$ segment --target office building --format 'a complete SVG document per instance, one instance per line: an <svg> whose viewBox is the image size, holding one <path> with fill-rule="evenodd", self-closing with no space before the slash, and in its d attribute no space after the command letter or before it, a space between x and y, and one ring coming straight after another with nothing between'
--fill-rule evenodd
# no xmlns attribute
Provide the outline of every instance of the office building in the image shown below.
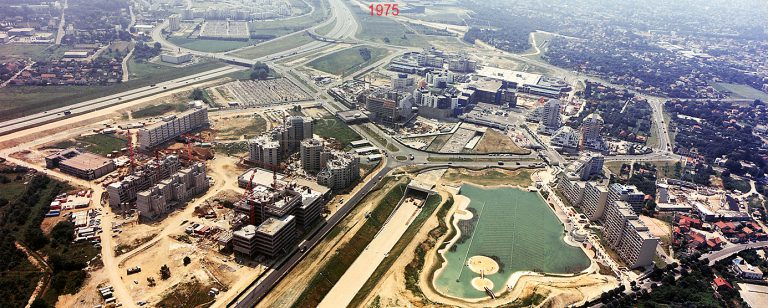
<svg viewBox="0 0 768 308"><path fill-rule="evenodd" d="M203 107L201 108L196 108L174 115L163 117L161 121L139 129L138 134L138 144L140 149L144 150L148 150L171 140L182 135L207 126L209 125L208 112L207 108Z"/></svg>
<svg viewBox="0 0 768 308"><path fill-rule="evenodd" d="M312 225L320 219L325 204L323 194L320 192L307 187L301 187L297 189L301 196L301 201L299 206L295 210L294 214L297 220L297 225L306 230L312 227Z"/></svg>
<svg viewBox="0 0 768 308"><path fill-rule="evenodd" d="M46 167L50 169L58 167L64 173L72 175L83 179L90 180L99 178L115 170L116 166L113 160L105 158L101 156L87 152L82 152L74 148L71 148L45 157Z"/></svg>
<svg viewBox="0 0 768 308"><path fill-rule="evenodd" d="M210 185L207 178L205 165L201 163L196 163L190 167L181 170L166 179L162 180L148 189L137 193L136 207L141 217L152 219L168 213L173 209L185 203L193 197L203 193L207 190Z"/></svg>
<svg viewBox="0 0 768 308"><path fill-rule="evenodd" d="M348 186L360 178L359 159L357 156L347 153L338 153L324 152L322 159L323 169L318 173L317 178L318 184L325 186L331 189L340 189Z"/></svg>
<svg viewBox="0 0 768 308"><path fill-rule="evenodd" d="M164 62L174 64L180 64L188 62L192 60L192 54L186 53L165 53L161 54L161 61Z"/></svg>
<svg viewBox="0 0 768 308"><path fill-rule="evenodd" d="M408 74L400 73L402 74L397 74L397 76L392 78L391 83L392 88L396 90L403 91L414 85L414 78L409 76Z"/></svg>
<svg viewBox="0 0 768 308"><path fill-rule="evenodd" d="M735 273L740 277L745 279L762 280L763 276L763 272L759 268L748 263L741 257L737 257L732 260L732 267Z"/></svg>
<svg viewBox="0 0 768 308"><path fill-rule="evenodd" d="M390 128L397 128L402 123L410 119L413 114L414 97L410 94L393 91L380 91L369 95L366 99L366 110L370 113L369 117L371 121L375 122Z"/></svg>
<svg viewBox="0 0 768 308"><path fill-rule="evenodd" d="M271 168L274 166L278 166L281 160L281 154L280 143L271 139L269 136L263 135L248 141L249 161L253 162L260 166Z"/></svg>
<svg viewBox="0 0 768 308"><path fill-rule="evenodd" d="M291 249L297 238L296 225L296 218L290 214L280 218L271 217L266 220L257 226L252 225L248 225L233 233L233 245L235 251L252 257L258 254L273 258L288 253Z"/></svg>
<svg viewBox="0 0 768 308"><path fill-rule="evenodd" d="M626 202L636 213L640 213L643 207L645 199L645 194L639 191L635 186L631 185L623 185L619 183L615 183L610 186L609 202L622 201Z"/></svg>
<svg viewBox="0 0 768 308"><path fill-rule="evenodd" d="M324 150L323 140L316 139L312 138L301 141L300 156L301 164L303 169L308 172L317 172L322 169L321 156Z"/></svg>

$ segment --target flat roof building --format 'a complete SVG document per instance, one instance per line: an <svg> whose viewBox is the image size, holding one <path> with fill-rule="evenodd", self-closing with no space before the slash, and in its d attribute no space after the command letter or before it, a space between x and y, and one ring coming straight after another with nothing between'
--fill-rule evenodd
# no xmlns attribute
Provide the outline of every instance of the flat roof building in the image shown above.
<svg viewBox="0 0 768 308"><path fill-rule="evenodd" d="M144 150L148 150L169 141L186 133L208 126L209 125L208 110L204 106L203 108L194 108L176 115L164 117L161 122L152 124L139 129L138 134L138 144L140 149Z"/></svg>
<svg viewBox="0 0 768 308"><path fill-rule="evenodd" d="M266 220L257 226L252 225L248 225L233 233L233 238L234 250L240 253L245 254L251 257L258 254L273 258L287 253L291 250L290 246L295 243L297 238L295 217L290 215L279 218L270 217Z"/></svg>
<svg viewBox="0 0 768 308"><path fill-rule="evenodd" d="M50 155L45 158L47 168L54 168L58 167L62 172L84 179L91 180L99 178L115 170L116 166L113 160L94 154L87 152L82 152L74 148L71 148L66 150Z"/></svg>

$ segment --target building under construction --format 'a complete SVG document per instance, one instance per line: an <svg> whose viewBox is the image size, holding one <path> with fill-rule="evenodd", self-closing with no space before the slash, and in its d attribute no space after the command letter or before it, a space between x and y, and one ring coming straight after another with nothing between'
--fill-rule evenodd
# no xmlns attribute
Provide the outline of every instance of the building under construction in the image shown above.
<svg viewBox="0 0 768 308"><path fill-rule="evenodd" d="M177 156L173 155L169 155L161 159L154 159L142 166L138 166L136 170L130 175L126 176L123 180L108 185L106 189L109 195L109 205L115 209L128 209L130 204L136 201L137 193L148 189L153 186L158 184L163 180L178 172L181 168L181 164Z"/></svg>
<svg viewBox="0 0 768 308"><path fill-rule="evenodd" d="M252 256L259 254L273 257L284 249L287 241L292 243L294 239L298 237L297 227L307 230L320 219L326 199L324 194L307 186L301 186L294 183L287 184L275 181L270 185L256 184L246 195L244 199L235 204L235 211L242 217L247 217L247 225L240 230L234 232L234 246L236 251ZM271 241L275 245L269 245L264 244Z"/></svg>
<svg viewBox="0 0 768 308"><path fill-rule="evenodd" d="M154 185L147 190L137 193L136 207L139 212L141 217L154 219L173 210L186 202L192 198L207 191L210 185L206 173L205 165L201 163L195 163L191 167L180 170L168 178L163 180L158 184Z"/></svg>

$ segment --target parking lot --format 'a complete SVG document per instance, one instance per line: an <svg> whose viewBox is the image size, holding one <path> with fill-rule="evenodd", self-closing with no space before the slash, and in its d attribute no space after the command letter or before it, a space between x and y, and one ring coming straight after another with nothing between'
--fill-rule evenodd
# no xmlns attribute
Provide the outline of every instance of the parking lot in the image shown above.
<svg viewBox="0 0 768 308"><path fill-rule="evenodd" d="M278 79L255 81L254 80L236 81L216 87L220 92L222 90L226 92L228 97L235 98L237 105L244 106L266 106L291 102L309 101L312 97L288 80L283 78Z"/></svg>

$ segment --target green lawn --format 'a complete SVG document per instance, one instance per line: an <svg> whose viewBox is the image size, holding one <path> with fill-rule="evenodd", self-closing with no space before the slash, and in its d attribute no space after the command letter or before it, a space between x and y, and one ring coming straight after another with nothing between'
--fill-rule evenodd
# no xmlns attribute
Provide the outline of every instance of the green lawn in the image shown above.
<svg viewBox="0 0 768 308"><path fill-rule="evenodd" d="M346 49L329 54L311 61L308 65L313 68L321 71L335 75L346 76L356 72L368 65L375 63L388 55L389 51L383 48L378 48L366 45L362 45ZM360 52L364 48L370 51L370 58L365 60Z"/></svg>
<svg viewBox="0 0 768 308"><path fill-rule="evenodd" d="M0 44L0 62L3 62L14 59L25 59L30 58L34 61L48 60L53 59L58 59L62 57L64 52L70 48L66 46L62 46L38 44L21 44L12 43L8 44Z"/></svg>
<svg viewBox="0 0 768 308"><path fill-rule="evenodd" d="M335 19L334 21L324 26L318 28L314 31L319 35L326 35L335 27L336 23Z"/></svg>
<svg viewBox="0 0 768 308"><path fill-rule="evenodd" d="M167 39L172 43L181 47L204 52L225 52L244 47L252 45L258 42L258 40L240 41L217 40L203 39L195 39L183 37L171 37Z"/></svg>
<svg viewBox="0 0 768 308"><path fill-rule="evenodd" d="M81 144L84 149L93 153L105 156L115 151L120 151L120 149L127 147L128 141L125 139L117 137L113 135L105 134L95 134L76 138L75 140Z"/></svg>
<svg viewBox="0 0 768 308"><path fill-rule="evenodd" d="M302 34L293 35L289 37L272 40L247 48L233 52L232 55L239 57L250 59L255 59L304 45L313 41L313 39L303 32Z"/></svg>
<svg viewBox="0 0 768 308"><path fill-rule="evenodd" d="M337 140L345 150L351 149L350 143L351 141L363 139L358 134L342 121L336 118L325 118L321 119L314 120L314 133L324 138L332 138Z"/></svg>
<svg viewBox="0 0 768 308"><path fill-rule="evenodd" d="M16 198L23 193L26 187L24 183L25 182L23 173L2 173L0 176L0 199L11 200ZM18 176L22 177L18 180L15 180ZM3 180L7 178L7 182Z"/></svg>
<svg viewBox="0 0 768 308"><path fill-rule="evenodd" d="M189 105L185 103L178 103L174 104L164 104L147 106L140 109L132 112L132 116L135 118L142 118L158 116L172 111L181 112L189 109Z"/></svg>
<svg viewBox="0 0 768 308"><path fill-rule="evenodd" d="M347 3L356 19L359 26L357 36L360 39L378 43L383 43L401 46L418 47L429 47L428 41L422 36L414 33L392 18L384 16L371 16L369 10L364 10L356 5L351 5Z"/></svg>
<svg viewBox="0 0 768 308"><path fill-rule="evenodd" d="M327 18L329 14L329 9L326 0L310 0L310 4L316 8L311 14L306 14L298 17L276 20L255 21L249 23L249 28L252 33L259 33L259 30L273 30L294 32L305 29L318 24Z"/></svg>
<svg viewBox="0 0 768 308"><path fill-rule="evenodd" d="M220 62L206 62L187 66L182 69L161 65L151 68L147 65L138 70L137 79L108 86L10 86L2 89L2 95L0 95L0 121L8 120L85 101L102 97L142 87L161 82L222 67L224 64Z"/></svg>

